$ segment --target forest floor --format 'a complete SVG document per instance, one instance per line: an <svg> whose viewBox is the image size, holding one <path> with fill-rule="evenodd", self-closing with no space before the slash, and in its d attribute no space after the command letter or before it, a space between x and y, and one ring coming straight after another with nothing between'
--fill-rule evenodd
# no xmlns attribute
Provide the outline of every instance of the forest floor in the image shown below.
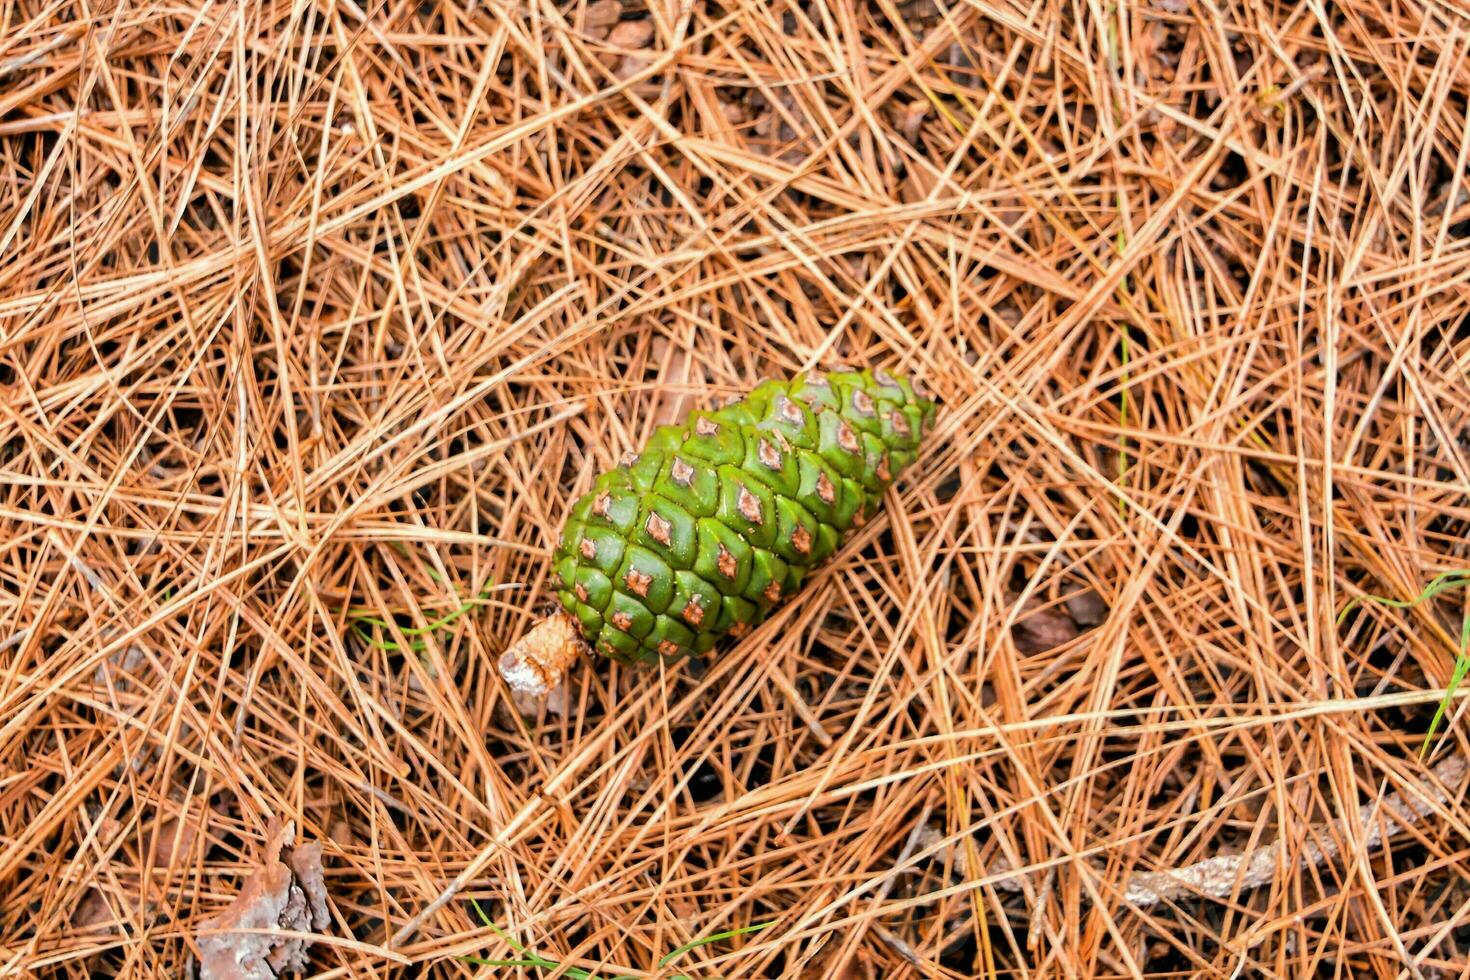
<svg viewBox="0 0 1470 980"><path fill-rule="evenodd" d="M0 5L0 976L263 978L299 966L333 977L1451 976L1470 967L1470 726L1451 705L1426 756L1420 750L1457 663L1470 562L1470 16L1447 2L1219 0L605 0L426 3L11 0ZM942 401L936 430L873 521L766 624L706 661L650 670L587 662L548 704L516 706L494 664L551 601L549 553L571 501L656 426L775 378L842 361L920 376Z"/></svg>

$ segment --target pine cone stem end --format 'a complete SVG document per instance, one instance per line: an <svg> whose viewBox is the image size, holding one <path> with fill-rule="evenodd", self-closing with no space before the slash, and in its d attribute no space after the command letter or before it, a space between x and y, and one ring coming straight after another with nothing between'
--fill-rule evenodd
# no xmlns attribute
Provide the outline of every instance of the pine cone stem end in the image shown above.
<svg viewBox="0 0 1470 980"><path fill-rule="evenodd" d="M577 621L565 611L560 611L539 622L505 651L499 662L499 672L513 692L535 698L544 697L561 682L569 668L587 648Z"/></svg>

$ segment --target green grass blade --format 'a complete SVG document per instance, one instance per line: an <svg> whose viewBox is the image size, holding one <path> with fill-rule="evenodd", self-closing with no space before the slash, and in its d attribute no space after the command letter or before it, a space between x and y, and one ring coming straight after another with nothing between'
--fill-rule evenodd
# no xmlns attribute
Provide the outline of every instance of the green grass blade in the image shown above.
<svg viewBox="0 0 1470 980"><path fill-rule="evenodd" d="M1366 595L1350 600L1337 616L1336 623L1340 626L1351 611L1361 605L1369 603L1397 609L1411 609L1450 590L1470 587L1470 570L1454 570L1435 576L1419 595L1408 601L1373 595ZM1419 751L1421 758L1427 756L1435 736L1461 683L1470 671L1470 617L1462 621L1460 640L1455 664L1445 695L1439 703Z"/></svg>
<svg viewBox="0 0 1470 980"><path fill-rule="evenodd" d="M659 966L664 967L681 955L692 950L714 942L760 931L775 925L775 920L751 925L718 933L690 942L675 949L660 959Z"/></svg>
<svg viewBox="0 0 1470 980"><path fill-rule="evenodd" d="M365 643L376 648L388 651L398 651L406 648L393 641L380 639L355 623L352 628L355 635ZM407 649L417 652L422 652L427 649L427 642L422 640L415 640L407 644Z"/></svg>
<svg viewBox="0 0 1470 980"><path fill-rule="evenodd" d="M480 922L519 953L522 958L511 960L493 960L470 956L459 956L455 958L474 965L504 968L535 968L554 971L560 969L573 980L601 980L597 976L583 969L562 964L545 958L529 950L510 936L495 923L475 899L470 898L469 902ZM769 922L754 924L710 935L679 947L664 956L658 963L662 968L679 956L693 949L718 941L763 930L775 924L774 920ZM625 974L612 977L609 980L636 980L636 976ZM690 980L682 975L670 980Z"/></svg>
<svg viewBox="0 0 1470 980"><path fill-rule="evenodd" d="M1470 669L1470 618L1466 618L1462 625L1459 650L1453 672L1444 697L1438 705L1425 738L1420 747L1420 757L1424 759L1428 754L1435 734L1460 684Z"/></svg>
<svg viewBox="0 0 1470 980"><path fill-rule="evenodd" d="M1365 603L1371 603L1399 609L1408 609L1416 607L1424 602L1452 589L1470 586L1470 570L1458 570L1443 573L1432 580L1418 596L1411 600L1401 600L1373 595L1367 595L1355 598L1345 605L1337 618L1337 625L1341 624L1352 610Z"/></svg>
<svg viewBox="0 0 1470 980"><path fill-rule="evenodd" d="M474 898L468 899L478 919L497 936L521 954L522 958L515 960L488 960L476 957L462 956L456 958L477 965L504 967L535 968L554 971L562 968L562 964L530 951L496 924ZM599 980L596 976L583 969L569 966L565 968L564 975L575 980Z"/></svg>
<svg viewBox="0 0 1470 980"><path fill-rule="evenodd" d="M418 636L433 632L451 625L459 618L479 604L488 594L488 590L482 590L480 596L466 602L457 609L446 614L440 618L421 627L400 627L400 631L406 636ZM356 618L355 623L372 625L387 630L391 624L379 619L368 615Z"/></svg>
<svg viewBox="0 0 1470 980"><path fill-rule="evenodd" d="M446 628L487 599L493 591L493 586L487 583L474 598L464 603L460 607L421 627L399 627L399 632L411 641L405 646L390 640L381 639L365 627L371 626L386 632L390 629L390 624L363 611L349 609L348 614L352 619L351 630L361 640L371 646L387 651L398 651L406 649L416 652L424 652L428 647L427 641L414 639Z"/></svg>
<svg viewBox="0 0 1470 980"><path fill-rule="evenodd" d="M469 901L481 923L518 952L525 953L527 948L502 930L488 915L475 899L470 897Z"/></svg>

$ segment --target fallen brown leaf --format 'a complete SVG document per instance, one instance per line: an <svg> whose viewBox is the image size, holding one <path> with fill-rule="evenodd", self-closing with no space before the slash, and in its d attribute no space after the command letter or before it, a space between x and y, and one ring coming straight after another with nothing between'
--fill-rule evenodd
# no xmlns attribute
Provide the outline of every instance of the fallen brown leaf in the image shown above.
<svg viewBox="0 0 1470 980"><path fill-rule="evenodd" d="M1019 620L1013 628L1013 635L1018 649L1025 653L1038 653L1056 648L1076 638L1079 634L1078 628L1071 618L1054 608L1043 608Z"/></svg>
<svg viewBox="0 0 1470 980"><path fill-rule="evenodd" d="M72 925L79 930L85 930L104 925L110 928L116 925L117 917L101 891L90 887L72 915Z"/></svg>
<svg viewBox="0 0 1470 980"><path fill-rule="evenodd" d="M198 816L183 821L175 817L166 817L158 823L149 858L145 864L145 870L170 868L176 858L186 858L190 855L201 828L202 821Z"/></svg>
<svg viewBox="0 0 1470 980"><path fill-rule="evenodd" d="M1109 607L1096 591L1090 589L1068 596L1064 602L1069 615L1079 627L1091 627L1101 625L1107 618Z"/></svg>
<svg viewBox="0 0 1470 980"><path fill-rule="evenodd" d="M235 930L280 930L307 932L322 930L329 922L319 843L294 846L295 823L289 822L272 834L262 866L248 877L233 901L221 914L200 921L197 936L200 953L200 980L274 980L280 973L304 971L311 940Z"/></svg>
<svg viewBox="0 0 1470 980"><path fill-rule="evenodd" d="M621 3L617 0L595 0L586 7L581 31L589 36L598 39L606 38L609 32L621 19Z"/></svg>
<svg viewBox="0 0 1470 980"><path fill-rule="evenodd" d="M803 969L800 975L803 980L873 980L877 975L865 950L860 947L842 960L838 960L843 944L841 937L834 935L818 953Z"/></svg>
<svg viewBox="0 0 1470 980"><path fill-rule="evenodd" d="M648 48L652 43L655 31L653 23L647 20L622 21L612 28L607 37L607 44L614 49L622 49L636 51ZM620 80L628 78L644 68L648 63L648 59L642 55L629 53L621 56L614 65L613 74Z"/></svg>

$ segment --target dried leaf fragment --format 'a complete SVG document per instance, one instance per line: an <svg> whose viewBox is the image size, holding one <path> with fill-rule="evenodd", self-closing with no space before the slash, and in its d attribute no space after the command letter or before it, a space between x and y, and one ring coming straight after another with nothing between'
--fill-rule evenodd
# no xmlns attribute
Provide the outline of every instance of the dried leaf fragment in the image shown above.
<svg viewBox="0 0 1470 980"><path fill-rule="evenodd" d="M1095 590L1088 589L1068 596L1064 601L1067 611L1071 618L1079 627L1095 627L1106 621L1110 608Z"/></svg>
<svg viewBox="0 0 1470 980"><path fill-rule="evenodd" d="M839 935L832 935L818 953L801 971L801 980L874 980L877 974L866 950L859 948L840 958L845 944Z"/></svg>
<svg viewBox="0 0 1470 980"><path fill-rule="evenodd" d="M117 925L118 918L100 889L93 887L87 890L73 913L71 921L74 928L85 931L100 926L105 926L110 930Z"/></svg>
<svg viewBox="0 0 1470 980"><path fill-rule="evenodd" d="M1036 612L1029 614L1014 624L1013 633L1017 648L1024 653L1042 653L1061 646L1076 638L1081 633L1071 618L1054 608L1039 608ZM1040 604L1032 600L1027 603L1028 608Z"/></svg>
<svg viewBox="0 0 1470 980"><path fill-rule="evenodd" d="M329 922L319 843L295 845L295 823L289 822L271 835L263 865L248 877L233 901L220 914L200 921L197 934L200 980L274 980L279 974L305 970L310 940L252 931L235 933L229 930L283 930L300 933L322 930Z"/></svg>
<svg viewBox="0 0 1470 980"><path fill-rule="evenodd" d="M599 39L606 38L609 32L621 19L621 3L617 0L595 0L587 5L583 18L582 31L589 36Z"/></svg>
<svg viewBox="0 0 1470 980"><path fill-rule="evenodd" d="M203 816L186 814L186 819L170 816L157 820L150 854L143 866L145 870L171 868L177 859L186 859L193 851L194 845L203 826Z"/></svg>
<svg viewBox="0 0 1470 980"><path fill-rule="evenodd" d="M621 49L630 52L622 55L614 62L613 73L617 79L624 80L636 74L648 65L649 59L645 55L633 53L649 48L653 41L655 33L652 21L647 20L622 21L612 28L607 37L607 44L615 50Z"/></svg>

